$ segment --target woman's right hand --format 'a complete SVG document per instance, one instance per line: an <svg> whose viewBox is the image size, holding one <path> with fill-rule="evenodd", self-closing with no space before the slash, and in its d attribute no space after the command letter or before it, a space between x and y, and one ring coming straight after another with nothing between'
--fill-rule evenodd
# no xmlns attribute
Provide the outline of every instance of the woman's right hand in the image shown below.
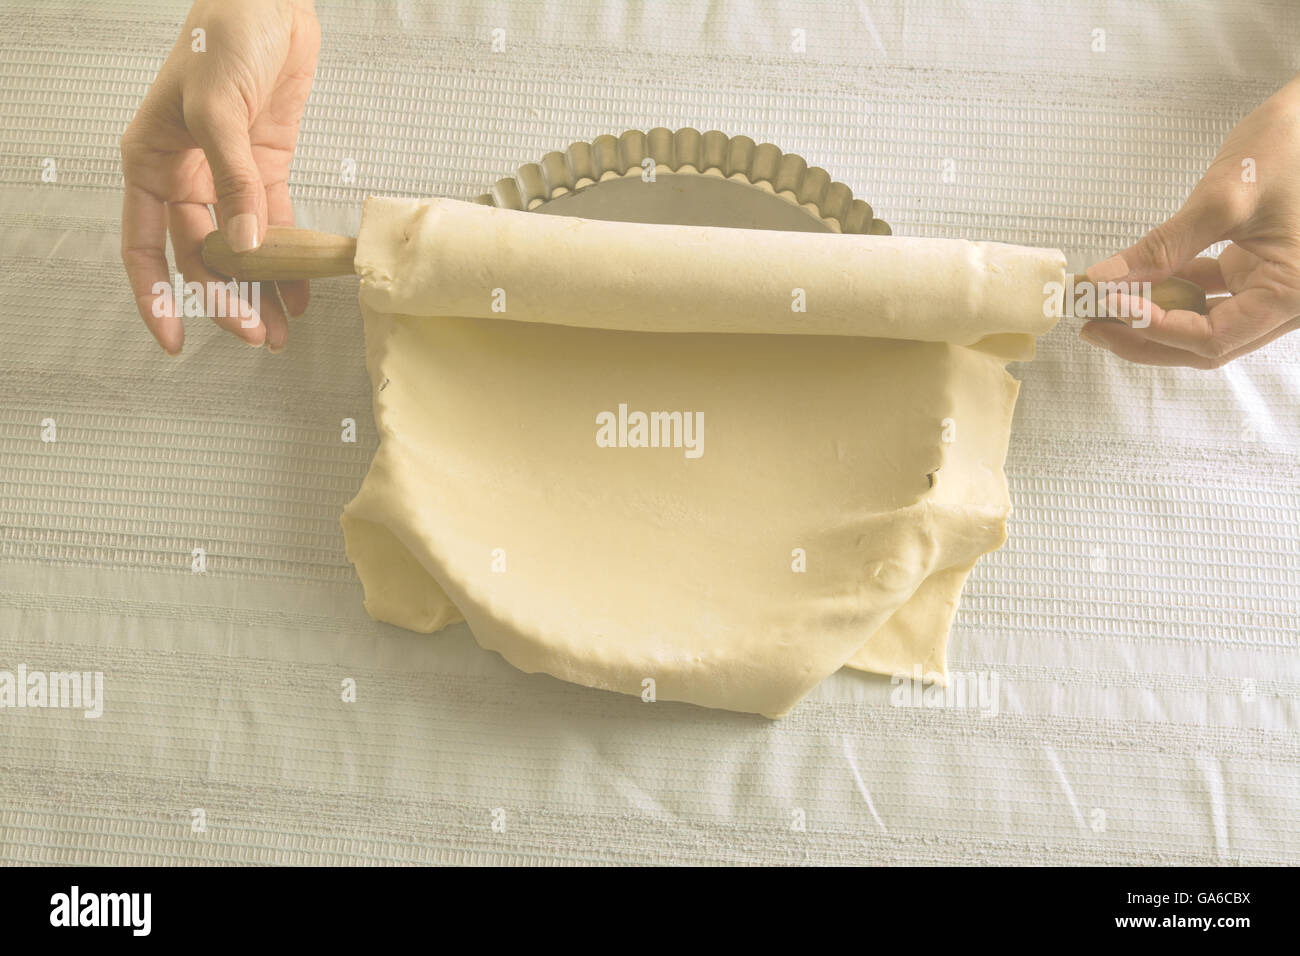
<svg viewBox="0 0 1300 956"><path fill-rule="evenodd" d="M1098 321L1086 323L1081 333L1084 339L1137 363L1216 368L1300 326L1300 79L1298 75L1233 128L1207 172L1179 211L1133 246L1087 269L1089 280L1111 282L1155 282L1175 274L1201 285L1212 298L1207 313L1163 310L1143 300L1131 300L1120 314L1151 319L1148 326ZM1224 239L1233 241L1218 258L1195 258L1204 248Z"/></svg>
<svg viewBox="0 0 1300 956"><path fill-rule="evenodd" d="M202 264L202 240L214 228L209 205L215 205L217 222L239 252L256 247L270 225L293 225L287 179L304 105L311 87L321 38L312 0L196 0L180 36L122 138L121 148L125 187L122 223L122 257L139 312L158 343L171 355L180 352L184 340L183 319L172 296L164 243L170 230L178 271L189 281L226 283ZM212 319L251 345L266 344L272 353L283 349L289 333L284 309L296 316L306 310L309 293L306 281L280 282L260 284L260 312L241 318L236 308ZM156 290L160 283L169 290L159 295Z"/></svg>

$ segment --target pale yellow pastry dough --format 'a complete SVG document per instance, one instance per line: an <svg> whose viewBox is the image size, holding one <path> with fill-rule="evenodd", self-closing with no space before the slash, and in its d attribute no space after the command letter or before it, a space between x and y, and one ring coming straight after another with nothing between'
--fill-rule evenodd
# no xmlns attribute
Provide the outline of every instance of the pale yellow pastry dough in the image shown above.
<svg viewBox="0 0 1300 956"><path fill-rule="evenodd" d="M1064 276L1060 253L986 244L610 223L565 219L454 202L371 199L365 209L356 258L380 445L360 492L343 513L344 534L374 618L429 632L464 617L478 641L523 669L618 692L668 699L779 717L823 678L845 664L879 672L945 672L944 645L963 581L979 555L1002 545L1010 505L1002 470L1017 387L1003 363L1032 355L1032 338L1055 321L1043 311L1043 286ZM706 436L698 459L677 448L598 447L597 415L623 404L632 409L702 411ZM791 289L805 289L808 312L791 312ZM505 289L506 313L491 311Z"/></svg>

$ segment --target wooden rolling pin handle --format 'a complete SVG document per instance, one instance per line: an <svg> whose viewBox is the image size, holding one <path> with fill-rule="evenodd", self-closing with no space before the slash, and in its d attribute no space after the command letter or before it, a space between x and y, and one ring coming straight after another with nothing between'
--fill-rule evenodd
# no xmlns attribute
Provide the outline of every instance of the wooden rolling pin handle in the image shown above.
<svg viewBox="0 0 1300 956"><path fill-rule="evenodd" d="M1204 314L1207 309L1207 301L1205 291L1198 285L1190 281L1175 277L1153 283L1151 301L1166 311L1185 310Z"/></svg>
<svg viewBox="0 0 1300 956"><path fill-rule="evenodd" d="M201 258L210 270L221 275L246 281L310 279L353 274L357 240L351 237L290 227L270 226L261 245L251 251L238 253L231 249L224 234L219 230L213 231L204 239Z"/></svg>
<svg viewBox="0 0 1300 956"><path fill-rule="evenodd" d="M1152 283L1150 300L1165 311L1184 310L1202 313L1206 312L1207 302L1204 290L1193 282L1175 277ZM1069 299L1069 291L1089 282L1084 276L1068 276L1064 316L1074 316L1073 304Z"/></svg>

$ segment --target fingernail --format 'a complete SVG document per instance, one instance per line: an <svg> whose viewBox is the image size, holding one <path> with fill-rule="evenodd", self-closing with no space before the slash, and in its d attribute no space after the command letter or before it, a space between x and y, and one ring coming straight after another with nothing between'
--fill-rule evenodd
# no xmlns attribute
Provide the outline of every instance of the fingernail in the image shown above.
<svg viewBox="0 0 1300 956"><path fill-rule="evenodd" d="M1090 267L1087 271L1088 277L1094 281L1114 281L1122 278L1129 273L1129 268L1122 256L1116 254Z"/></svg>
<svg viewBox="0 0 1300 956"><path fill-rule="evenodd" d="M233 217L227 224L225 230L230 247L235 252L245 252L256 248L259 242L257 216L252 213L242 213Z"/></svg>
<svg viewBox="0 0 1300 956"><path fill-rule="evenodd" d="M1105 347L1104 342L1092 329L1084 327L1079 333L1079 337L1084 341L1095 346Z"/></svg>
<svg viewBox="0 0 1300 956"><path fill-rule="evenodd" d="M272 346L268 344L267 347L269 354L279 354L284 351L284 346Z"/></svg>

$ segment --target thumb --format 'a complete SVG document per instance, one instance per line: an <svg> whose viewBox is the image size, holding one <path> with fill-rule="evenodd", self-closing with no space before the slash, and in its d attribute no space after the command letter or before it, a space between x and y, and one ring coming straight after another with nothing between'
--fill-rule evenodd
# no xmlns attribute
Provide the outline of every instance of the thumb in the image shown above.
<svg viewBox="0 0 1300 956"><path fill-rule="evenodd" d="M241 105L236 108L211 108L202 110L200 116L192 120L188 117L190 131L205 153L212 174L219 220L233 251L242 252L255 248L265 235L267 218L265 188L253 157L245 108Z"/></svg>
<svg viewBox="0 0 1300 956"><path fill-rule="evenodd" d="M1195 189L1182 206L1170 219L1154 228L1136 243L1123 251L1088 268L1087 277L1094 282L1127 280L1134 281L1159 281L1169 277L1179 268L1209 246L1223 238L1235 225L1224 212L1227 204L1216 201L1213 192L1202 183Z"/></svg>

